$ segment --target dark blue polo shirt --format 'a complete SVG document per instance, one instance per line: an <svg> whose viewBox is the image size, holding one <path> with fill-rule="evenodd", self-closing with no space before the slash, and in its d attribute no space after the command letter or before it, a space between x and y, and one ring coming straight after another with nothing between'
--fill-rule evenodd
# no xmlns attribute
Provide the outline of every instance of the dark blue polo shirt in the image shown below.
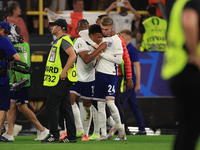
<svg viewBox="0 0 200 150"><path fill-rule="evenodd" d="M9 58L10 56L11 56L17 53L17 52L11 42L7 37L4 37L0 36L0 50L4 51ZM7 78L5 77L0 77L0 85L3 85L7 83L9 79L9 74ZM1 62L1 66L4 68L6 68L6 65L3 61L7 61L8 58L6 59L5 59L2 61Z"/></svg>
<svg viewBox="0 0 200 150"><path fill-rule="evenodd" d="M5 110L5 111L10 109L10 94L9 77L9 73L7 77L0 77L0 110ZM0 50L5 52L8 57L9 57L17 53L17 52L11 42L7 37L4 37L0 36ZM4 63L9 59L7 58L2 60L1 61L1 66L4 68L6 68L6 64Z"/></svg>
<svg viewBox="0 0 200 150"><path fill-rule="evenodd" d="M135 86L136 82L136 77L134 68L133 63L134 62L139 61L138 52L135 46L132 45L131 42L127 45L127 49L130 57L131 62L132 74L132 79Z"/></svg>

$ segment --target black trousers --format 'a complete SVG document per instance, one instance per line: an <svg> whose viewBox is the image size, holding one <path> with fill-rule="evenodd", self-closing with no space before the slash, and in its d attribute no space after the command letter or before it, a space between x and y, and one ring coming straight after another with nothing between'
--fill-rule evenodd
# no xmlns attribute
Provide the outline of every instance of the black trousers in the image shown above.
<svg viewBox="0 0 200 150"><path fill-rule="evenodd" d="M177 100L179 124L179 131L177 136L176 137L174 145L174 150L194 150L200 133L200 73L196 66L188 64L181 73L174 77L170 80L170 85L171 89Z"/></svg>
<svg viewBox="0 0 200 150"><path fill-rule="evenodd" d="M58 130L58 126L59 112L60 111L66 122L67 134L68 139L71 140L75 140L76 138L76 129L75 125L74 118L70 101L70 90L72 83L68 80L67 79L63 81L59 81L59 83L54 87L50 88L46 106L49 124L50 126L50 134L53 134L54 138L58 139L60 135Z"/></svg>

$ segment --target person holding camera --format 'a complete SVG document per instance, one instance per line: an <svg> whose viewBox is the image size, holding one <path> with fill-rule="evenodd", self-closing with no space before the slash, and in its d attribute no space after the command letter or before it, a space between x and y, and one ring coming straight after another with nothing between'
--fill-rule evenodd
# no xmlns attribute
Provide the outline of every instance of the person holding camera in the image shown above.
<svg viewBox="0 0 200 150"><path fill-rule="evenodd" d="M7 65L9 57L13 57L14 59L18 61L20 60L20 56L15 49L11 42L7 37L10 32L10 28L9 23L8 23L4 21L2 22L0 22L0 96L0 133L1 133L4 122L5 121L7 112L10 108L10 92L9 79L9 75L7 71ZM9 140L7 138L0 136L0 142L9 142Z"/></svg>
<svg viewBox="0 0 200 150"><path fill-rule="evenodd" d="M18 108L18 109L29 121L35 125L38 130L37 131L37 138L34 140L42 140L49 134L49 130L44 127L38 120L36 116L32 110L30 110L30 109L27 104L28 104L29 100L28 100L30 81L30 74L25 74L17 71L11 70L10 71L10 83L12 83L20 81L20 80L25 78L29 79L29 83L27 84L18 91L11 91L11 102L10 109L8 112L8 117L7 115L8 123L8 130L1 136L3 136L9 140L13 141L14 140L13 133L14 124L17 116L16 115L16 104ZM29 44L26 42L21 41L23 43L20 43L20 41L16 41L19 44L14 44L14 47L20 50L19 54L21 58L21 62L28 64L29 68L31 64L30 59L30 51ZM21 35L21 30L19 26L15 26L16 33L19 35Z"/></svg>
<svg viewBox="0 0 200 150"><path fill-rule="evenodd" d="M131 30L132 24L133 19L135 22L140 20L141 16L137 11L133 8L128 0L124 0L123 2L117 2L117 1L112 3L105 11L106 15L108 15L113 21L113 30L117 32L119 32L124 29L128 29ZM109 15L109 12L113 9L118 8L116 7L120 7L120 12L114 13L110 13ZM126 11L130 10L133 14L130 14Z"/></svg>

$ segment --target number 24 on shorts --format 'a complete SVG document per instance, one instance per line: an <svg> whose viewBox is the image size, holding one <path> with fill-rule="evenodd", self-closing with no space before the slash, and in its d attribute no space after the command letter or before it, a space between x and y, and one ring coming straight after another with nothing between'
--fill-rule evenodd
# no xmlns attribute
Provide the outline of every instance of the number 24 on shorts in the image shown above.
<svg viewBox="0 0 200 150"><path fill-rule="evenodd" d="M111 86L113 85L108 85L108 93L115 93L115 85Z"/></svg>

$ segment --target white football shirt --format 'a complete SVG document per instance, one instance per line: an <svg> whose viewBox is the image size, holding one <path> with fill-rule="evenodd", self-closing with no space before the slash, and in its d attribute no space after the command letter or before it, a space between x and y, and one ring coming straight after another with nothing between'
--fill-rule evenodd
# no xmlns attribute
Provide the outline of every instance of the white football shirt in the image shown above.
<svg viewBox="0 0 200 150"><path fill-rule="evenodd" d="M77 77L78 81L85 82L90 82L95 80L95 69L94 67L95 63L95 59L87 64L86 65L78 54L77 59L76 65L77 73ZM77 54L83 51L87 51L88 54L92 53L91 52L94 48L86 43L82 38L78 38L74 44L74 48Z"/></svg>
<svg viewBox="0 0 200 150"><path fill-rule="evenodd" d="M123 16L119 13L110 13L109 15L110 17L113 21L113 30L117 32L119 32L124 29L128 29L131 30L133 18L134 16L134 14L130 14L128 13L127 15Z"/></svg>
<svg viewBox="0 0 200 150"><path fill-rule="evenodd" d="M119 39L118 35L113 35L115 36L108 37L104 37L102 42L107 42L107 48L103 51L107 54L109 54L113 56L114 58L117 55L121 55L122 58L123 53L122 42L120 38ZM97 71L100 72L107 74L113 75L117 75L118 71L118 69L117 64L110 61L102 57L98 57L97 63L96 66Z"/></svg>

